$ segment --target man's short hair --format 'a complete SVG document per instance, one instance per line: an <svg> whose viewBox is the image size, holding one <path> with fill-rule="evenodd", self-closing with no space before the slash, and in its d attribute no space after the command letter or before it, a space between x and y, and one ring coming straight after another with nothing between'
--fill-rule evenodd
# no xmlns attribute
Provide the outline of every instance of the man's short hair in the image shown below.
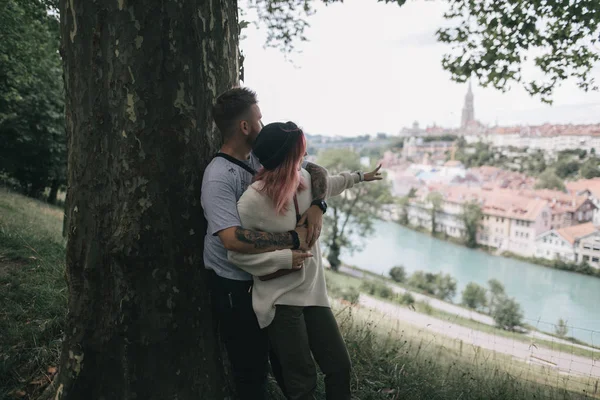
<svg viewBox="0 0 600 400"><path fill-rule="evenodd" d="M235 126L236 122L243 118L249 111L252 105L257 104L257 100L256 93L248 88L237 87L226 91L218 97L212 109L212 113L215 123L221 132L225 137L229 136Z"/></svg>

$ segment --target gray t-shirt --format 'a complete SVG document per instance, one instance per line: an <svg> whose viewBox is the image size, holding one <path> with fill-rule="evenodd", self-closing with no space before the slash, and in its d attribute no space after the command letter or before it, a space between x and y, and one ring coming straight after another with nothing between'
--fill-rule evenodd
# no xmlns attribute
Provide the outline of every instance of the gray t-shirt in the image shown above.
<svg viewBox="0 0 600 400"><path fill-rule="evenodd" d="M248 187L252 182L252 174L236 164L222 157L215 157L207 167L203 176L201 201L207 223L207 233L204 244L204 263L206 268L214 270L216 274L222 277L235 280L251 280L252 276L228 261L227 253L217 233L231 227L240 227L241 223L237 208L237 202ZM252 154L246 164L257 172L260 168L260 164L256 156Z"/></svg>

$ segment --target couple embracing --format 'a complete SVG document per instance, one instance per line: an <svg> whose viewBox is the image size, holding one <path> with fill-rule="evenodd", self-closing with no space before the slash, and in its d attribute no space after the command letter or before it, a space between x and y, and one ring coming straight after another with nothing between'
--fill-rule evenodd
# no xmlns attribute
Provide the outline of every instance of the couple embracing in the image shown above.
<svg viewBox="0 0 600 400"><path fill-rule="evenodd" d="M324 374L327 399L350 399L350 359L328 300L320 248L317 240L321 229L323 213L327 210L326 200L359 183L380 180L379 168L371 172L349 172L331 176L321 167L304 161L307 145L303 131L293 122L263 124L255 93L246 88L234 88L220 95L213 108L213 118L223 137L223 147L204 172L202 190L202 204L208 225L205 243L204 262L211 275L210 289L214 315L232 367L237 394L240 399L260 400L265 398L265 387L270 357L272 372L287 399L313 399L317 378L315 360Z"/></svg>

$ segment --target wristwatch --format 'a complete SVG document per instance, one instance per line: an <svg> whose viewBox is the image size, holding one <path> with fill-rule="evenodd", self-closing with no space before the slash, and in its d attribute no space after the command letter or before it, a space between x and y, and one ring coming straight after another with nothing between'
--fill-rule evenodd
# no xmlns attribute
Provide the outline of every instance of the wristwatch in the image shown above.
<svg viewBox="0 0 600 400"><path fill-rule="evenodd" d="M327 210L327 203L323 200L314 200L311 204L311 206L315 205L319 207L322 211L324 215L325 214Z"/></svg>

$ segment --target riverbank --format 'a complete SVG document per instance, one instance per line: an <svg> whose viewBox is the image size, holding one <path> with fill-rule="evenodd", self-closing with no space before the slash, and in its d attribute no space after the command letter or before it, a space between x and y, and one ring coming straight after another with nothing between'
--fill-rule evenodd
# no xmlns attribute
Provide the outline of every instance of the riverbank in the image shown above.
<svg viewBox="0 0 600 400"><path fill-rule="evenodd" d="M356 267L342 266L337 273L330 270L327 271L327 277L330 288L337 286L341 289L348 288L353 288L363 295L365 292L363 283L365 279L381 282L388 286L396 297L383 297L376 293L369 295L394 306L402 307L450 322L455 325L485 333L489 333L502 337L536 346L543 346L549 349L593 359L597 358L600 354L600 348L573 338L559 338L549 332L545 332L525 323L523 332L510 332L497 327L492 317L486 314L480 313L461 305L443 301L404 284L400 284L386 277ZM401 301L401 295L408 294L414 299L414 303L406 304ZM339 288L333 288L334 292Z"/></svg>
<svg viewBox="0 0 600 400"><path fill-rule="evenodd" d="M526 257L506 251L498 254L498 249L491 247L482 245L478 245L474 248L466 246L465 241L448 235L444 233L433 233L425 228L408 224L402 224L400 221L390 220L388 222L394 223L417 232L425 234L437 239L443 240L475 250L482 251L494 256L509 258L542 266L559 270L600 278L600 269L596 269L586 264L581 264L569 263L559 260L550 260L534 257Z"/></svg>

